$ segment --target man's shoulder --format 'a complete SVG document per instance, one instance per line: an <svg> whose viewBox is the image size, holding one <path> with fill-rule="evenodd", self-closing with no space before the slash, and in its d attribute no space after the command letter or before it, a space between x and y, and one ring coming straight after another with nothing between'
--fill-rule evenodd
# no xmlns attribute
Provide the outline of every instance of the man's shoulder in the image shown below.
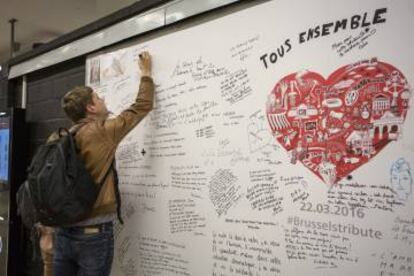
<svg viewBox="0 0 414 276"><path fill-rule="evenodd" d="M92 139L97 141L99 140L106 139L105 130L105 120L91 120L87 122L84 122L82 126L76 131L76 138L79 139Z"/></svg>

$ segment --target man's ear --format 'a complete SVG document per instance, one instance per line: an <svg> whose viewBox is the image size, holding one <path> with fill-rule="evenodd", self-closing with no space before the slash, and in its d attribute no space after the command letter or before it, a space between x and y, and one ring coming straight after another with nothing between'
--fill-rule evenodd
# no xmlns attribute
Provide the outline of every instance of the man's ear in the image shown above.
<svg viewBox="0 0 414 276"><path fill-rule="evenodd" d="M87 104L86 108L86 112L88 113L95 114L96 112L96 108L94 104Z"/></svg>

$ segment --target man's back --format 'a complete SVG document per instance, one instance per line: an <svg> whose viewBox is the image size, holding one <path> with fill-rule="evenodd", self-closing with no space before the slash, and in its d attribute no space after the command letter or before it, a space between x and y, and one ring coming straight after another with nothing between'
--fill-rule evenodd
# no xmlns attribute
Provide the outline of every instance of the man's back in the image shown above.
<svg viewBox="0 0 414 276"><path fill-rule="evenodd" d="M103 179L110 168L115 157L115 152L118 145L129 131L133 129L151 110L153 106L153 96L154 86L151 78L147 77L142 77L138 95L135 102L127 109L113 119L99 120L88 118L82 119L77 127L81 127L76 136L77 145L80 151L80 155L96 183L100 183ZM102 185L101 190L90 217L108 213L115 212L116 208L116 200L114 186L114 176L113 172L109 172L109 174Z"/></svg>

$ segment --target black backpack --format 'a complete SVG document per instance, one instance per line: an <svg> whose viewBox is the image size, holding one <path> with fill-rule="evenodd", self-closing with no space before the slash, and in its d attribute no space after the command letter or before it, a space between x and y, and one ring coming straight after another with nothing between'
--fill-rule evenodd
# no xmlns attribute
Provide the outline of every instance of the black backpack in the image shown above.
<svg viewBox="0 0 414 276"><path fill-rule="evenodd" d="M31 163L28 169L28 179L20 187L17 194L17 199L18 211L22 218L23 223L30 228L36 222L49 226L59 226L70 225L83 219L90 213L98 195L101 185L111 170L112 165L98 186L95 182L92 177L85 167L83 161L79 158L74 136L77 131L71 133L66 129L59 129L58 133L59 137L58 139L40 146Z"/></svg>

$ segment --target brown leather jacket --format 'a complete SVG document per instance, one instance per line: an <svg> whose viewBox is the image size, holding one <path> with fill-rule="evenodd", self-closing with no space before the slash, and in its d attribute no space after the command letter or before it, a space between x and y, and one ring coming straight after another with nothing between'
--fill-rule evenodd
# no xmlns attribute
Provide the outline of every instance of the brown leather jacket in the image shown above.
<svg viewBox="0 0 414 276"><path fill-rule="evenodd" d="M94 179L96 183L100 183L110 167L115 156L115 152L118 145L125 136L130 131L152 110L153 106L154 85L151 77L142 77L140 83L139 92L135 101L131 106L112 119L102 120L96 120L88 118L83 119L76 125L82 125L75 137L78 148L79 147L81 157L85 163L86 167ZM114 175L111 170L103 184L90 216L87 219L100 215L116 212L116 202L114 182Z"/></svg>

